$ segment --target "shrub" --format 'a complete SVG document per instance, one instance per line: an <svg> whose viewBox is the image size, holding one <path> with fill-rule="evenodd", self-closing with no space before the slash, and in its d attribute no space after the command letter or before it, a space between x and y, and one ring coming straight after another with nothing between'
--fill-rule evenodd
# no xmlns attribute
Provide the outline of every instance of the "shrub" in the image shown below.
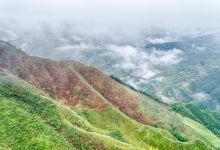
<svg viewBox="0 0 220 150"><path fill-rule="evenodd" d="M118 131L113 131L108 133L107 135L112 137L113 138L114 138L123 142L125 142L125 141L121 132L117 130Z"/></svg>
<svg viewBox="0 0 220 150"><path fill-rule="evenodd" d="M174 128L173 127L170 131L171 134L175 137L177 137L175 138L181 142L186 142L190 140L188 138L183 136Z"/></svg>

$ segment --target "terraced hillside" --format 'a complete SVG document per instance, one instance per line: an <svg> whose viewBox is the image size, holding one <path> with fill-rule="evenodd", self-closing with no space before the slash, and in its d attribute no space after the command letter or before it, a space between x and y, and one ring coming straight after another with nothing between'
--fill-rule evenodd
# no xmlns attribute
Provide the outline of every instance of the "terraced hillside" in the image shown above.
<svg viewBox="0 0 220 150"><path fill-rule="evenodd" d="M171 42L160 44L152 44L146 45L146 49L152 48L161 49L167 51L174 48L181 49L183 53L182 60L177 64L170 67L166 68L158 74L156 78L160 78L163 79L163 82L152 80L148 83L142 87L142 90L149 90L149 89L158 95L162 95L171 99L178 101L182 101L189 102L193 101L197 103L201 108L212 110L219 112L219 95L220 91L219 84L220 83L219 78L220 62L219 58L220 54L219 52L220 46L219 42L220 34L216 32L216 34L205 35L200 37L184 39L180 41L175 42Z"/></svg>
<svg viewBox="0 0 220 150"><path fill-rule="evenodd" d="M93 67L86 66L76 62L57 62L29 56L8 43L0 42L0 99L1 103L0 110L0 147L3 149L176 149L207 149L220 147L220 139L198 122L194 121L189 118L185 118L172 111L170 107L160 103L150 97L134 91L118 83ZM200 126L203 130L196 131L194 125ZM215 140L207 139L207 134ZM209 131L205 134L201 134L204 130Z"/></svg>

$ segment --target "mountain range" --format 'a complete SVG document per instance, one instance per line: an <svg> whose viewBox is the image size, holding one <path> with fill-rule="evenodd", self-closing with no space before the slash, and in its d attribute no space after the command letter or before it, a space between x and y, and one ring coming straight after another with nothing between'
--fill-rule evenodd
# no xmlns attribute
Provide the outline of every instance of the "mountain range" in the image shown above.
<svg viewBox="0 0 220 150"><path fill-rule="evenodd" d="M94 67L70 60L56 61L29 55L7 42L0 41L0 99L1 103L0 110L1 117L0 122L0 148L5 149L110 149L174 149L172 150L181 149L216 149L220 148L220 115L214 111L210 111L194 103L167 103L151 94L126 83L117 77L113 78L107 75ZM194 90L196 91L196 85L205 84L201 82L209 82L209 78L196 82ZM215 77L215 73L211 76Z"/></svg>
<svg viewBox="0 0 220 150"><path fill-rule="evenodd" d="M13 44L25 51L27 54L57 61L74 60L96 67L108 75L113 75L119 78L124 82L138 89L161 98L164 101L169 103L178 102L190 102L194 103L203 109L219 111L220 107L219 100L219 81L218 77L220 68L219 65L220 46L219 41L220 37L219 33L213 33L177 36L173 37L166 33L148 34L141 39L131 42L127 42L120 38L112 39L108 36L101 39L93 38L79 33L69 26L64 26L60 28L52 27L45 25L38 27L14 27L9 25L0 27L0 38Z"/></svg>

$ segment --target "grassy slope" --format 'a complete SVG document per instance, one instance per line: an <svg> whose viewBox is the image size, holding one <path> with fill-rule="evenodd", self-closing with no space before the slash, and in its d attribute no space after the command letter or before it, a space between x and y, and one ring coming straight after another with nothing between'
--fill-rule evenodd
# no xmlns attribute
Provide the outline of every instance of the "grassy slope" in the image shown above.
<svg viewBox="0 0 220 150"><path fill-rule="evenodd" d="M96 69L91 67L74 62L57 62L29 56L7 44L3 43L0 47L0 67L7 68L12 73L41 89L57 100L60 100L61 103L53 101L46 96L39 96L39 90L34 91L35 95L33 96L33 92L29 93L24 89L34 89L23 82L18 84L17 88L10 89L6 90L6 99L18 100L27 107L22 108L23 112L28 112L38 118L42 119L43 123L56 133L58 132L58 139L63 139L71 148L76 147L94 146L97 148L110 146L127 149L133 147L148 148L152 146L167 149L173 149L179 146L188 147L192 148L189 143L181 144L170 134L164 130L152 128L148 126L144 126L134 121L132 129L134 128L143 131L136 134L136 131L126 138L131 139L126 143L123 138L127 136L125 129L130 131L130 126L124 127L117 131L111 131L106 127L102 128L90 120L85 116L81 116L77 113L81 110L88 110L90 115L99 111L99 113L104 115L106 112L113 112L106 116L106 120L110 120L116 116L118 120L127 120L123 124L130 124L131 120L128 116L136 120L145 124L151 123L159 123L164 126L163 128L168 129L175 125L183 135L187 131L193 135L185 134L193 140L198 138L196 134L194 135L193 131L185 127L182 121L170 111L162 105L156 102L151 98L140 95L135 92L120 85ZM48 101L54 105L54 108L44 108ZM24 83L27 87L20 88ZM75 110L69 108L74 105ZM58 118L53 117L54 112ZM148 134L150 138L144 139ZM64 104L70 105L70 107L62 105ZM115 128L120 124L114 124ZM7 89L5 85L2 90ZM43 116L49 112L48 116ZM89 109L81 109L83 108L91 108ZM108 111L111 107L112 111ZM13 90L13 93L9 92ZM100 121L97 117L96 119ZM162 132L161 134L157 132Z"/></svg>
<svg viewBox="0 0 220 150"><path fill-rule="evenodd" d="M189 117L184 117L180 116L180 117L184 122L186 124L192 128L203 137L205 137L205 140L214 146L220 148L220 139L214 134L209 130L202 125L197 122L193 120L188 118Z"/></svg>
<svg viewBox="0 0 220 150"><path fill-rule="evenodd" d="M202 110L197 106L194 104L174 104L173 106L172 104L172 109L177 112L196 121L201 123L202 124L211 131L219 137L220 137L220 121L219 114L218 114L214 112L210 112L206 110Z"/></svg>
<svg viewBox="0 0 220 150"><path fill-rule="evenodd" d="M196 139L197 137L192 129L188 127L176 116L174 112L170 111L167 106L156 101L151 97L138 93L137 94L137 90L131 89L129 87L121 85L107 77L103 73L92 67L81 65L83 64L74 64L76 69L86 81L91 85L107 99L115 106L130 117L142 123L149 123L152 125L159 124L160 127L170 131L174 128L181 134L190 138L191 139ZM147 122L145 121L147 117ZM141 119L144 118L144 120Z"/></svg>
<svg viewBox="0 0 220 150"><path fill-rule="evenodd" d="M151 124L151 120L146 116L144 116L136 111L137 108L140 102L140 98L138 94L134 91L130 91L126 88L114 81L109 77L108 77L103 73L95 68L90 66L86 66L79 63L74 63L73 65L77 71L86 81L87 82L106 99L110 102L116 107L130 117L141 123L146 124Z"/></svg>
<svg viewBox="0 0 220 150"><path fill-rule="evenodd" d="M152 123L147 117L140 114L136 111L139 101L138 95L134 92L128 92L125 88L114 82L107 76L101 72L94 68L87 66L81 64L76 62L70 61L55 62L55 61L34 57L29 56L20 50L17 49L9 44L0 41L0 67L7 69L11 73L39 88L47 93L52 97L65 103L66 104L81 108L106 108L113 105L119 109L130 117L142 123L147 124Z"/></svg>
<svg viewBox="0 0 220 150"><path fill-rule="evenodd" d="M151 102L147 97L144 98L136 92L130 90L122 86L116 82L112 80L104 74L95 68L88 66L83 65L79 63L73 62L57 62L49 60L39 58L35 57L31 57L27 55L23 52L8 44L0 41L0 67L6 68L12 73L16 75L49 94L52 97L66 104L74 106L80 108L106 108L113 106L117 108L130 117L141 123L146 124L155 124L159 122L164 128L168 128L172 125L178 126L179 129L185 129L182 124L177 117L157 103L151 98ZM148 112L149 108L155 108ZM165 115L165 117L160 117ZM183 132L183 130L178 131Z"/></svg>
<svg viewBox="0 0 220 150"><path fill-rule="evenodd" d="M169 106L164 105L154 101L152 98L144 95L140 95L142 96L141 102L138 108L139 112L144 113L142 114L147 115L154 120L154 124L152 124L152 126L165 129L171 132L174 129L184 137L186 137L191 140L194 140L200 138L200 134L199 136L192 128L188 126L177 116L175 112L171 111L170 110Z"/></svg>
<svg viewBox="0 0 220 150"><path fill-rule="evenodd" d="M219 115L215 113L205 113L203 110L204 114L200 114L200 117L196 118L193 114L199 114L202 110L197 107L196 106L197 110L191 108L195 108L190 106L191 110L191 111L186 108L183 104L169 106L154 100L151 96L143 95L145 94L140 93L141 101L138 107L138 112L142 113L143 115L147 115L154 122L153 126L170 130L174 128L183 135L191 139L191 140L200 138L209 143L213 146L218 147L220 146L217 141L219 141L220 139L214 135L214 141L213 139L209 139L209 137L213 137L213 133L206 129L206 134L201 134L200 130L195 130L194 126L196 126L197 125L189 124L181 117L171 110L172 109L177 112L185 116L188 114L188 122L189 120L192 124L194 120L198 122L194 122L201 127L206 128L199 123L205 124L198 119L199 118L206 118L208 119L205 119L209 121L208 125L210 125L210 121L211 119L211 124L216 125L217 125L219 119ZM128 88L128 90L133 90L138 91L129 85L126 85ZM184 108L185 111L178 111L174 108ZM124 85L123 81L118 83L120 83ZM193 109L195 111L191 112ZM211 135L207 136L205 136L209 134ZM182 110L184 109L179 109ZM218 128L213 128L216 129Z"/></svg>
<svg viewBox="0 0 220 150"><path fill-rule="evenodd" d="M0 76L0 95L1 107L0 111L1 117L0 122L0 138L2 147L8 147L14 149L40 149L86 149L90 148L103 149L109 147L119 149L145 148L174 149L185 149L206 148L200 141L195 144L185 143L180 143L166 131L148 126L141 125L135 121L132 120L114 108L97 109L69 109L71 108L54 101L46 96L46 95L28 84L14 77L1 73Z"/></svg>
<svg viewBox="0 0 220 150"><path fill-rule="evenodd" d="M88 119L89 123L90 122L99 128L103 130L107 130L109 132L108 134L114 133L118 133L117 134L113 134L113 138L115 136L116 139L119 139L126 142L131 143L137 147L141 147L147 149L148 149L150 144L151 148L168 149L196 149L204 148L205 150L205 146L199 141L196 141L194 146L191 142L183 143L179 142L170 134L166 131L164 130L138 124L127 117L121 114L113 109L95 110L87 109L80 109L82 110L77 110L80 115Z"/></svg>
<svg viewBox="0 0 220 150"><path fill-rule="evenodd" d="M53 102L48 98L43 95L40 92L24 82L17 82L18 79L15 80L11 77L6 76L1 74L0 95L1 107L0 111L1 111L0 127L1 131L1 142L5 143L9 147L15 149L25 148L28 149L78 149L83 147L98 148L111 147L120 148L127 147L129 146L113 139L106 138L101 135L92 135L84 129L78 129L77 124L83 124L83 119L79 119L70 111L69 114L70 118L74 119L73 116L77 119L75 124L70 126L67 122L70 120L64 118L61 114L61 109L59 109L61 106Z"/></svg>

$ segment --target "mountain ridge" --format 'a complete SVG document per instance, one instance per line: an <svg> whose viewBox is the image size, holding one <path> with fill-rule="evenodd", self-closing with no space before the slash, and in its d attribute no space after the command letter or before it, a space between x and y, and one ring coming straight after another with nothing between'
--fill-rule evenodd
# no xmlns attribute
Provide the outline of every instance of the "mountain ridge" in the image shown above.
<svg viewBox="0 0 220 150"><path fill-rule="evenodd" d="M0 99L4 105L2 107L5 119L12 119L4 111L6 111L5 107L11 112L20 110L13 110L10 105L15 105L24 112L28 111L28 116L33 115L44 120L45 125L55 132L59 132L62 136L62 140L66 141L68 146L82 149L82 145L89 149L94 142L97 149L105 149L109 148L124 149L196 149L207 149L211 146L218 147L218 140L212 140L208 139L190 127L191 124L186 125L181 117L152 98L136 92L124 86L113 80L100 71L93 67L84 65L78 62L66 61L58 62L26 55L25 53L6 43L0 41L0 84ZM55 109L46 104L49 102L56 106L59 117L52 119ZM72 132L77 132L77 136L74 136L65 129L66 128ZM7 134L7 126L5 126L2 133ZM9 147L15 147L6 140L5 143L9 144ZM10 135L6 135L7 139L14 139ZM186 137L188 139L184 142L179 141ZM78 137L82 137L79 144L77 141ZM39 91L42 91L44 96L42 97ZM62 129L57 125L62 124ZM60 140L60 134L56 136ZM52 112L48 115L46 111ZM36 88L33 93L32 88ZM215 135L212 135L213 139L215 139ZM25 135L30 136L26 132ZM12 78L10 74L13 74Z"/></svg>
<svg viewBox="0 0 220 150"><path fill-rule="evenodd" d="M24 80L25 80L49 93L49 95L56 99L65 101L63 102L74 106L87 105L91 108L104 108L108 106L108 105L105 101L104 97L96 94L91 86L88 86L88 84L84 84L80 78L85 77L80 73L83 71L76 73L76 68L86 68L86 66L80 64L80 63L72 61L65 61L57 62L39 58L40 57L30 57L21 51L18 51L14 54L7 53L6 50L0 49L0 58L4 58L7 60L0 62L0 67L7 68L10 72ZM118 90L122 90L121 95L117 94L125 100L129 97L134 100L121 103L122 101L115 105L116 106L123 105L119 109L121 110L125 108L125 113L133 118L135 118L141 122L145 123L150 122L142 116L138 114L135 110L138 97L135 93L131 94L128 91L121 87L117 86L117 84L108 77L93 68L93 76L99 75L99 79L103 78L108 81L110 87L114 86L118 88ZM112 95L106 95L111 99L107 99L114 105L115 102L117 102L118 96L114 97L116 91L109 92L110 88L105 88L101 93L112 93ZM87 101L86 104L82 102L89 98L93 100ZM78 93L70 93L72 89ZM88 79L92 76L87 76ZM126 93L123 98L123 93ZM103 88L107 86L102 85ZM131 109L127 111L126 109ZM37 71L42 70L39 72ZM103 91L106 90L107 92Z"/></svg>

